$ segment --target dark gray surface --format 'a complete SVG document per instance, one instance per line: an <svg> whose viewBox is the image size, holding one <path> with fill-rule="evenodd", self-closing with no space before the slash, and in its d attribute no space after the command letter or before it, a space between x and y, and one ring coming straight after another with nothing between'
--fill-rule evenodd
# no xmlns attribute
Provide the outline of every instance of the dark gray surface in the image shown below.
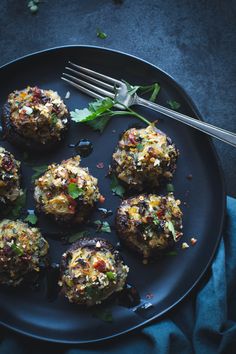
<svg viewBox="0 0 236 354"><path fill-rule="evenodd" d="M186 90L192 98L206 121L232 131L236 131L236 115L235 111L236 91L236 33L235 29L236 7L236 1L231 0L217 1L165 0L125 0L119 6L118 1L104 0L68 0L46 1L41 3L39 11L36 15L32 15L27 8L27 1L19 0L0 0L0 65L28 53L51 47L70 44L84 44L97 45L120 50L143 58L158 66L174 77ZM230 195L236 196L236 149L215 140L215 145L220 156L225 174L227 189ZM103 40L96 37L96 27L107 33L107 39ZM0 87L5 83L0 83Z"/></svg>

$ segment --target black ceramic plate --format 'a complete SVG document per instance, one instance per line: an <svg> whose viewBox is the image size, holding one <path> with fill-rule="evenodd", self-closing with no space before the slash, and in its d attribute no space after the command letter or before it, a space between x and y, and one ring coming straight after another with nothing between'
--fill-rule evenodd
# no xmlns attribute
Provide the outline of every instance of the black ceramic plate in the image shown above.
<svg viewBox="0 0 236 354"><path fill-rule="evenodd" d="M175 192L176 197L181 199L184 216L184 236L182 241L189 241L192 236L198 239L197 244L184 251L178 244L176 256L168 256L153 264L145 265L125 248L121 252L130 270L128 282L136 286L143 300L151 302L152 306L146 311L136 311L115 304L114 299L106 304L113 313L113 323L107 323L93 316L91 311L71 305L61 295L54 301L48 301L45 280L43 278L38 291L18 289L0 289L0 323L16 331L35 337L55 342L82 343L102 340L123 334L147 323L153 319L158 318L184 298L199 280L212 260L221 234L224 215L225 196L221 170L217 156L208 137L182 124L149 110L136 108L152 121L160 118L158 126L173 139L180 151L180 156L174 180ZM165 106L168 100L175 100L181 103L180 112L199 118L199 114L190 99L179 85L165 73L153 65L134 57L119 52L93 47L74 46L53 49L27 56L2 67L0 71L1 92L0 97L2 106L8 95L13 89L22 89L28 85L57 90L63 98L67 91L71 91L71 98L66 101L70 109L85 107L91 99L68 86L59 78L68 60L72 61L120 79L124 79L133 84L149 84L155 81L159 82L162 88L157 101ZM38 165L59 162L63 159L71 156L75 153L67 144L77 142L80 138L86 138L92 141L94 148L93 153L82 161L82 166L88 166L93 175L98 178L101 191L106 198L105 207L115 211L121 200L110 192L110 180L106 176L112 153L122 132L138 122L134 118L115 117L102 135L85 126L72 125L69 135L63 145L54 152L35 157ZM51 248L51 257L54 262L59 262L61 254L66 247L56 235L61 229L41 216L38 223L44 233L54 232L54 236L48 236ZM24 186L28 188L27 208L34 208L30 181L33 170L23 162L22 165ZM23 160L23 153L6 142L1 144L14 153L18 159ZM115 232L99 235L116 244L118 239ZM104 161L105 169L97 169L96 164ZM114 216L106 220L113 224ZM189 174L193 176L192 180L186 179ZM148 294L153 294L152 298L148 300ZM93 218L100 218L97 214Z"/></svg>

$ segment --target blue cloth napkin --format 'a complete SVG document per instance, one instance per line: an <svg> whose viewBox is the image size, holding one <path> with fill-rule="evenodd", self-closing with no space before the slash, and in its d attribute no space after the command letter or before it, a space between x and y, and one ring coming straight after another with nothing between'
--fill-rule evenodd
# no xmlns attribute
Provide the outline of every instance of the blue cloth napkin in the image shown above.
<svg viewBox="0 0 236 354"><path fill-rule="evenodd" d="M196 288L186 299L173 310L159 320L134 333L104 343L79 346L67 346L40 342L17 335L1 327L0 342L0 354L69 354L98 354L103 353L126 354L187 354L191 353L208 354L236 354L236 348L236 199L227 197L227 214L224 234L213 263L204 278Z"/></svg>

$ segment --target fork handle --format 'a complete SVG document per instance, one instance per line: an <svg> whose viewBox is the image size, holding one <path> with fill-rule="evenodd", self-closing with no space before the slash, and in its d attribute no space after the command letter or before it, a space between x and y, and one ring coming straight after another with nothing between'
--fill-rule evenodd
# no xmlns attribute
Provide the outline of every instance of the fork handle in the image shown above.
<svg viewBox="0 0 236 354"><path fill-rule="evenodd" d="M135 104L144 106L151 109L170 117L176 120L186 124L207 134L218 139L235 147L236 147L236 134L223 129L204 122L188 116L165 107L160 105L144 99L136 95L135 100Z"/></svg>

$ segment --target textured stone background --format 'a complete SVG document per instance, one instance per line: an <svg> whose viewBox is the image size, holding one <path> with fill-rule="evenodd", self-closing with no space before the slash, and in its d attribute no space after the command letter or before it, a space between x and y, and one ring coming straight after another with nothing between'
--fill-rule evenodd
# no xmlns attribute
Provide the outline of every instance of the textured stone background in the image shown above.
<svg viewBox="0 0 236 354"><path fill-rule="evenodd" d="M27 8L27 0L0 0L0 65L28 53L51 47L70 44L85 44L98 45L120 50L140 57L147 60L165 70L181 84L191 96L206 121L232 131L236 131L236 33L235 29L236 19L236 1L230 0L135 0L114 1L110 0L59 0L55 1L47 0L40 4L39 12L35 15L31 14ZM236 196L236 149L215 140L216 147L221 159L227 184L227 190L230 195ZM108 39L102 40L96 37L96 31L97 27L108 34Z"/></svg>

